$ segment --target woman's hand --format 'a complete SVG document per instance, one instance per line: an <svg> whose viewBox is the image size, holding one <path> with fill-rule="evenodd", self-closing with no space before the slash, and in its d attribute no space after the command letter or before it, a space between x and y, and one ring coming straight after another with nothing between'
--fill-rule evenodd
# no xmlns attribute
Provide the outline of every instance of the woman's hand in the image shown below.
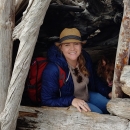
<svg viewBox="0 0 130 130"><path fill-rule="evenodd" d="M85 101L80 99L74 98L72 102L72 105L75 107L81 112L82 109L87 112L90 111L91 111L88 105Z"/></svg>

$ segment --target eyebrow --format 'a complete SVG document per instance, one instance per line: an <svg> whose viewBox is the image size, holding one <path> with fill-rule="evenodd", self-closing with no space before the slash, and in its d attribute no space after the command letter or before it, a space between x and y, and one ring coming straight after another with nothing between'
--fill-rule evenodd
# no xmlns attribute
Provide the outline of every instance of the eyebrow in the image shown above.
<svg viewBox="0 0 130 130"><path fill-rule="evenodd" d="M62 43L65 44L71 44L69 43Z"/></svg>

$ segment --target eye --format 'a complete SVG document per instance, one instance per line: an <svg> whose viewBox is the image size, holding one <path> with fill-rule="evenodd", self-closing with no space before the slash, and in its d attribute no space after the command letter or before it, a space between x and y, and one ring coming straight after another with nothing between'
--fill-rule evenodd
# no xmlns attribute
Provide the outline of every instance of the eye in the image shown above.
<svg viewBox="0 0 130 130"><path fill-rule="evenodd" d="M80 43L76 42L75 41L74 45L80 45Z"/></svg>
<svg viewBox="0 0 130 130"><path fill-rule="evenodd" d="M69 46L71 44L65 43L64 42L64 46Z"/></svg>

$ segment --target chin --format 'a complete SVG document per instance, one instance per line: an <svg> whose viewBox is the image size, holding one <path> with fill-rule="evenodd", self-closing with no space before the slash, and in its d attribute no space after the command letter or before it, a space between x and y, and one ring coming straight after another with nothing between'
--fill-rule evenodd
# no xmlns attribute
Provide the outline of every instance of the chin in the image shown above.
<svg viewBox="0 0 130 130"><path fill-rule="evenodd" d="M70 58L71 61L77 61L77 58Z"/></svg>
<svg viewBox="0 0 130 130"><path fill-rule="evenodd" d="M73 60L77 60L78 58L78 56L70 56L69 59Z"/></svg>

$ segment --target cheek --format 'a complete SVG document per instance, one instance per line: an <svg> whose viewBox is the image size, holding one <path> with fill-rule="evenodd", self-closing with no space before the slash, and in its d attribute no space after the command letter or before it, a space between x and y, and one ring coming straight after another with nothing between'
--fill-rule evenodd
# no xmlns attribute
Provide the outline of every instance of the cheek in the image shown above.
<svg viewBox="0 0 130 130"><path fill-rule="evenodd" d="M65 57L66 53L67 55L67 48L66 50L63 46L61 49L61 51Z"/></svg>
<svg viewBox="0 0 130 130"><path fill-rule="evenodd" d="M81 53L82 48L80 47L76 49L79 51L77 52Z"/></svg>
<svg viewBox="0 0 130 130"><path fill-rule="evenodd" d="M66 49L63 47L61 47L61 51L64 52L66 52Z"/></svg>

